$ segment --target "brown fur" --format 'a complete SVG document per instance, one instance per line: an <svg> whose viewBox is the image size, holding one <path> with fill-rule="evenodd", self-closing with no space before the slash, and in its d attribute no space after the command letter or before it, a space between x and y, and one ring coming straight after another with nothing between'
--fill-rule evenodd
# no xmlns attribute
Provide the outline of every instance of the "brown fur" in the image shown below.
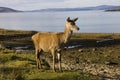
<svg viewBox="0 0 120 80"><path fill-rule="evenodd" d="M66 26L64 32L57 32L59 33L55 32L52 33L48 32L42 32L36 33L36 34L32 36L32 39L34 43L35 47L36 59L38 69L40 64L40 68L42 68L40 59L40 55L42 51L47 52L51 52L53 57L53 69L55 72L55 57L58 52L59 69L61 71L62 71L61 66L61 53L60 53L63 46L63 44L67 43L70 38L72 34L73 30L79 30L79 28L75 25L75 21L79 18L76 18L72 20L70 20L69 16L67 19Z"/></svg>

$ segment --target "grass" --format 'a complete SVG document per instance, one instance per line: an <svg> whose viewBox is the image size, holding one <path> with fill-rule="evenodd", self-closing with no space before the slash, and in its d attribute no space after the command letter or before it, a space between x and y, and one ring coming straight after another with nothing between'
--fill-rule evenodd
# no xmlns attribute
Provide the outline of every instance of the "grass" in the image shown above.
<svg viewBox="0 0 120 80"><path fill-rule="evenodd" d="M74 35L73 33L73 38L77 38L86 39L98 39L96 40L100 39L111 38L117 39L120 39L120 33L80 33L82 34L75 33Z"/></svg>
<svg viewBox="0 0 120 80"><path fill-rule="evenodd" d="M95 79L93 80L97 79L96 80L100 78L96 78L96 77L85 74L77 72L68 72L60 73L46 72L42 72L41 74L39 71L37 75L30 75L32 76L29 76L33 78L30 80L54 80L52 79L57 80L86 80L87 79L92 80ZM29 79L29 78L28 77L28 79Z"/></svg>
<svg viewBox="0 0 120 80"><path fill-rule="evenodd" d="M21 34L31 34L35 31L29 31L17 30L10 30L4 29L0 29L0 35L8 35Z"/></svg>
<svg viewBox="0 0 120 80"><path fill-rule="evenodd" d="M66 71L66 69L63 73L57 72L52 72L52 70L46 70L45 68L42 70L40 70L36 69L35 56L33 53L21 54L7 53L9 54L0 54L0 62L1 60L0 69L0 80L67 80L65 79L70 80L87 80L85 79L93 80L91 79L97 80L101 78L94 76L91 75L78 72L74 71L76 72Z"/></svg>

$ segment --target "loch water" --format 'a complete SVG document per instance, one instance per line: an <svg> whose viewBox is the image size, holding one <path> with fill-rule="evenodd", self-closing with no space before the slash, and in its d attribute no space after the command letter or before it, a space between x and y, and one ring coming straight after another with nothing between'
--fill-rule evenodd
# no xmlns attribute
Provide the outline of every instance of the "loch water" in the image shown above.
<svg viewBox="0 0 120 80"><path fill-rule="evenodd" d="M120 12L113 12L97 11L70 11L58 12L54 12L50 11L52 12L28 12L12 13L0 13L0 28L8 29L21 30L31 30L38 31L55 32L62 32L64 29L65 24L67 16L68 17L74 18L77 17L79 18L77 22L76 20L76 25L78 25L80 29L79 33L80 32L85 33L120 33Z"/></svg>

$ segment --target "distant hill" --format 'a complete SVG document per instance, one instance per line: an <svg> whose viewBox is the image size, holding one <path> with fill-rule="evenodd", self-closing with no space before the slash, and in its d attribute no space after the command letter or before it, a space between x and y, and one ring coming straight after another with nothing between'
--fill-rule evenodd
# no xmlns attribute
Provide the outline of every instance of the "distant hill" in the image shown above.
<svg viewBox="0 0 120 80"><path fill-rule="evenodd" d="M37 12L50 11L82 11L95 10L107 10L111 9L120 8L120 6L116 6L108 5L102 5L100 6L91 7L87 7L79 8L81 7L73 8L50 8L37 10L30 11L33 12Z"/></svg>
<svg viewBox="0 0 120 80"><path fill-rule="evenodd" d="M43 9L28 11L21 11L9 8L5 7L0 7L0 13L4 13L15 12L38 12L51 11L82 11L95 10L102 10L106 11L109 10L107 11L112 10L114 11L114 9L119 9L118 10L120 9L120 6L104 5L100 5L102 6L88 7L84 7L80 8L82 7L72 8L51 8ZM115 11L116 11L117 10L115 10Z"/></svg>
<svg viewBox="0 0 120 80"><path fill-rule="evenodd" d="M120 8L118 8L114 9L104 10L107 12L115 12L120 11Z"/></svg>
<svg viewBox="0 0 120 80"><path fill-rule="evenodd" d="M0 13L4 13L13 12L23 12L18 10L17 10L5 7L0 7Z"/></svg>

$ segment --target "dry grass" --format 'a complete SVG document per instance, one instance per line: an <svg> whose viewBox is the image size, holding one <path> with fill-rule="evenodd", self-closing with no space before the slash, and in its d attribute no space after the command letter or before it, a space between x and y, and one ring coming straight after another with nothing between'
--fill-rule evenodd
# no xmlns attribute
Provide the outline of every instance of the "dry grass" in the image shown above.
<svg viewBox="0 0 120 80"><path fill-rule="evenodd" d="M31 34L35 31L29 31L17 30L10 30L4 29L0 29L0 35L8 35L21 34Z"/></svg>

